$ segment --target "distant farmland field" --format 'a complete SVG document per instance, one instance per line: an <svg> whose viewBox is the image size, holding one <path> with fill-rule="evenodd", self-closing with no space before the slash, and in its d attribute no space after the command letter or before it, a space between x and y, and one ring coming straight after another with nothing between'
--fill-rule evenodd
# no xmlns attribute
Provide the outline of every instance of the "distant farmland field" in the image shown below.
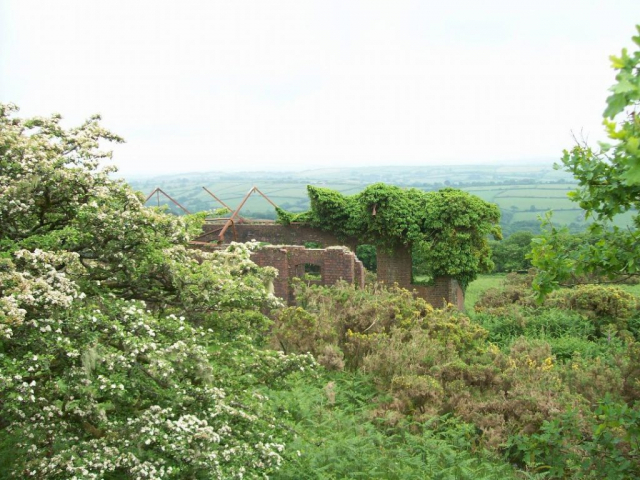
<svg viewBox="0 0 640 480"><path fill-rule="evenodd" d="M172 184L160 187L167 193L192 212L212 210L223 207L201 187L204 186L233 209L237 208L245 196L254 185L254 183L244 182L216 182L199 186ZM292 185L273 181L264 181L255 185L277 205L282 208L296 212L303 211L309 208L309 200L307 195L306 184L300 183ZM257 218L273 218L274 208L262 197L255 192L243 206L242 212L246 216ZM364 186L345 183L328 183L321 186L337 190L347 195L359 192ZM160 205L166 205L172 211L178 212L165 197L159 195ZM147 191L134 184L134 187L146 194L150 193L155 187L151 187ZM156 195L149 200L148 205L158 205Z"/></svg>
<svg viewBox="0 0 640 480"><path fill-rule="evenodd" d="M192 212L211 211L222 206L201 187L206 187L233 209L237 208L248 191L255 185L280 207L293 212L299 212L309 209L309 201L306 188L308 184L334 189L346 195L356 194L370 184L380 181L405 187L434 190L448 186L462 189L498 205L502 212L502 224L506 233L523 228L534 230L538 228L539 217L553 209L553 223L570 225L579 229L585 226L584 212L566 195L577 186L567 175L547 167L504 167L476 166L470 170L466 167L440 167L436 168L416 167L388 167L377 169L342 169L320 170L297 173L282 173L256 172L240 174L201 173L128 180L132 186L146 195L158 186ZM275 218L274 208L258 194L254 194L243 207L241 215L251 218ZM150 198L148 205L166 206L172 212L180 214L180 210L161 195ZM629 222L631 213L618 218L616 223L623 225Z"/></svg>

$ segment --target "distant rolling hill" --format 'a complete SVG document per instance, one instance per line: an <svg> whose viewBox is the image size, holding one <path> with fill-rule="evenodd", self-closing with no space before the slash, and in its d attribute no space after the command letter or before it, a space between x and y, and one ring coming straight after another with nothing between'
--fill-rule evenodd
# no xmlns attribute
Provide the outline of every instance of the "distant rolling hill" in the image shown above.
<svg viewBox="0 0 640 480"><path fill-rule="evenodd" d="M553 209L555 223L568 225L577 230L585 227L584 213L577 204L568 200L567 193L576 187L571 174L553 169L550 163L530 166L517 166L493 165L406 167L399 166L319 169L295 172L199 172L147 177L141 176L126 178L133 188L147 195L159 186L191 212L208 211L222 206L201 187L206 187L232 208L236 208L250 189L255 185L280 207L295 212L310 208L305 186L310 184L334 189L345 194L355 194L372 183L383 182L400 186L434 190L448 186L460 188L498 205L502 211L502 225L506 234L520 229L537 230L539 224L538 216ZM264 199L255 193L242 208L243 216L253 218L274 218L274 208ZM160 194L149 200L148 205L166 205L169 210L177 214L183 213ZM624 224L630 220L630 213L620 217L617 222Z"/></svg>

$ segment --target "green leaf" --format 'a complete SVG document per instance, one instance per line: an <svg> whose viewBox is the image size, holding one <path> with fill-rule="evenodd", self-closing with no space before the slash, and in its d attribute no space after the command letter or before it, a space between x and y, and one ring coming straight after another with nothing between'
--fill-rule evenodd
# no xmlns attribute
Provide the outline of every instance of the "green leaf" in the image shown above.
<svg viewBox="0 0 640 480"><path fill-rule="evenodd" d="M607 103L608 105L603 115L607 118L614 118L618 113L622 112L627 105L627 100L624 95L615 93L607 98Z"/></svg>
<svg viewBox="0 0 640 480"><path fill-rule="evenodd" d="M622 176L628 185L640 185L640 163L636 163L630 167L628 171L623 174Z"/></svg>
<svg viewBox="0 0 640 480"><path fill-rule="evenodd" d="M65 411L70 411L80 405L80 400L75 400L68 402L65 406Z"/></svg>
<svg viewBox="0 0 640 480"><path fill-rule="evenodd" d="M604 142L598 142L602 152L608 152L613 147L611 144Z"/></svg>
<svg viewBox="0 0 640 480"><path fill-rule="evenodd" d="M617 94L621 94L625 93L634 92L638 90L638 87L627 80L622 80L612 88L612 91Z"/></svg>
<svg viewBox="0 0 640 480"><path fill-rule="evenodd" d="M612 68L616 69L620 69L625 67L625 62L620 58L613 55L612 55L608 58L610 59Z"/></svg>

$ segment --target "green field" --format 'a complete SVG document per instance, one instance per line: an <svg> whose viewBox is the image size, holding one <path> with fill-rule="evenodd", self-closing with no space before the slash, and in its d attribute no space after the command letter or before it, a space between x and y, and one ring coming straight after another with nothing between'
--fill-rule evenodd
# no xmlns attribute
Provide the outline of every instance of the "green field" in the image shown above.
<svg viewBox="0 0 640 480"><path fill-rule="evenodd" d="M479 275L477 279L469 284L465 293L465 312L472 314L474 305L485 291L491 288L498 288L502 287L506 274L486 274L484 275Z"/></svg>
<svg viewBox="0 0 640 480"><path fill-rule="evenodd" d="M140 177L127 179L130 184L146 196L158 186L192 212L211 211L222 206L201 187L206 187L234 210L252 187L256 186L276 204L283 209L295 212L306 211L309 207L306 186L311 185L333 189L347 195L355 194L374 182L381 182L426 190L435 190L449 186L462 189L498 205L502 212L502 226L506 233L520 229L537 230L540 216L552 209L554 222L563 225L571 225L578 230L586 226L583 211L566 195L577 186L568 174L553 169L550 164L539 166L451 166L427 167L394 167L323 169L300 172L261 172L231 173L213 172L170 175L157 177ZM258 194L253 194L242 208L242 215L251 218L275 218L274 208ZM150 199L148 205L163 205L176 214L182 211L161 195ZM616 223L623 226L629 222L631 213L620 217Z"/></svg>
<svg viewBox="0 0 640 480"><path fill-rule="evenodd" d="M506 274L480 274L477 279L469 284L465 293L465 311L469 314L473 315L473 307L485 291L491 288L499 288L503 287ZM619 287L628 292L636 296L640 297L640 284L631 285L627 284L620 284Z"/></svg>

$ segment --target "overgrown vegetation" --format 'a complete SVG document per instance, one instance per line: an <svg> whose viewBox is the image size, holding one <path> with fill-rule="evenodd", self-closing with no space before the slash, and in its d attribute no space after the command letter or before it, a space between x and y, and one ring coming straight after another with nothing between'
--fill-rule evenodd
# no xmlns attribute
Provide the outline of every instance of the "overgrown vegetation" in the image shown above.
<svg viewBox="0 0 640 480"><path fill-rule="evenodd" d="M426 192L415 189L405 189L379 183L370 186L356 195L345 196L336 191L312 186L307 186L312 210L294 215L278 208L278 221L284 224L299 222L332 232L346 239L357 238L362 242L388 249L402 247L412 249L414 257L428 270L419 273L431 276L452 276L465 286L481 272L489 272L493 267L487 236L501 238L499 223L500 211L496 206L463 191L447 188L434 192Z"/></svg>
<svg viewBox="0 0 640 480"><path fill-rule="evenodd" d="M292 382L292 392L277 392L269 394L285 418L290 418L289 424L300 433L290 445L289 454L281 470L272 478L286 480L311 479L316 480L358 478L393 480L416 479L493 479L497 480L518 478L513 467L497 456L477 447L475 426L448 415L433 417L426 423L403 417L393 424L377 417L375 409L381 398L371 376L356 372L332 372L322 372L316 380L300 376Z"/></svg>
<svg viewBox="0 0 640 480"><path fill-rule="evenodd" d="M571 240L571 236L565 228L558 229L551 222L551 217L547 218L542 236L535 241L533 253L533 264L540 270L533 286L543 295L563 284L579 283L584 277L599 276L611 281L624 277L640 276L640 262L637 254L640 243L640 218L637 213L640 203L640 79L640 49L630 54L625 48L619 57L611 56L612 66L617 71L616 82L612 87L603 116L609 142L600 144L600 148L596 150L584 143L564 152L561 164L579 181L579 188L570 195L594 222L589 228L589 241L582 244ZM631 210L633 214L631 227L625 229L612 224L615 217ZM639 35L632 38L634 42L640 48L640 26L637 26ZM565 248L568 242L574 243L574 248Z"/></svg>
<svg viewBox="0 0 640 480"><path fill-rule="evenodd" d="M638 297L617 286L588 284L558 289L562 282L585 283L604 278L614 281L636 275L635 232L607 231L600 222L580 239L552 229L535 241L534 262L541 270L507 276L503 287L484 291L469 315L450 308L436 309L407 291L371 283L362 291L344 283L329 287L296 284L296 306L284 306L268 292L274 269L259 268L249 260L253 244L233 246L210 254L186 248L189 238L199 231L202 216L177 218L143 206L140 196L97 166L109 153L99 150L100 142L121 140L101 127L97 117L70 131L60 127L60 117L19 119L13 106L0 104L0 478L149 479L271 478L288 479L454 479L555 478L629 479L640 477L640 314ZM351 198L328 190L311 188L312 210L297 218L280 211L282 221L300 220L387 248L411 245L435 265L432 274L451 274L467 282L490 265L486 236L497 232L497 208L451 188L431 194L378 184ZM585 187L575 195L599 221L638 204L638 117L632 115L608 129L616 143L597 155L580 146L564 158ZM619 74L606 114L609 118L640 101L638 66L640 52L613 59ZM495 253L505 270L520 270L530 236L523 233ZM361 255L373 254L371 245Z"/></svg>
<svg viewBox="0 0 640 480"><path fill-rule="evenodd" d="M495 265L494 272L506 273L516 271L523 271L531 268L531 263L528 257L531 250L531 242L533 238L533 233L526 231L519 231L513 233L501 241L494 241L490 242L492 253L492 259Z"/></svg>
<svg viewBox="0 0 640 480"><path fill-rule="evenodd" d="M370 374L370 382L345 395L363 395L359 435L385 445L403 431L403 449L438 430L441 417L473 427L466 431L466 442L481 478L491 478L500 470L505 478L546 473L554 478L632 478L640 474L638 406L634 406L640 395L640 354L636 325L638 315L636 298L616 287L592 286L556 292L542 306L536 303L530 275L510 275L504 289L485 292L472 319L456 310L436 310L406 291L373 285L362 291L345 284L332 287L297 285L298 306L281 309L274 326L275 341L287 352L311 352L328 373L320 373L325 392L316 387L317 405L306 407L316 413L298 416L292 425L309 433L323 430L336 416L346 422L335 402L335 391L350 380L360 382ZM320 446L305 443L300 436L297 444L305 447L312 459L297 461L298 468L326 468L333 471ZM327 447L354 439L342 432L329 440ZM430 462L449 447L441 443Z"/></svg>
<svg viewBox="0 0 640 480"><path fill-rule="evenodd" d="M250 245L234 245L224 252L204 253L185 248L190 235L199 229L200 218L177 218L143 206L141 198L124 183L110 179L109 169L97 170L98 162L110 154L99 150L100 142L121 140L101 127L96 116L76 129L62 129L59 116L23 120L15 116L16 107L0 104L0 478L72 478L81 479L166 478L261 478L280 467L287 431L282 429L258 390L266 385L278 386L289 373L315 365L310 355L292 356L257 348L270 322L260 311L279 304L266 288L276 272L259 268L249 260Z"/></svg>

